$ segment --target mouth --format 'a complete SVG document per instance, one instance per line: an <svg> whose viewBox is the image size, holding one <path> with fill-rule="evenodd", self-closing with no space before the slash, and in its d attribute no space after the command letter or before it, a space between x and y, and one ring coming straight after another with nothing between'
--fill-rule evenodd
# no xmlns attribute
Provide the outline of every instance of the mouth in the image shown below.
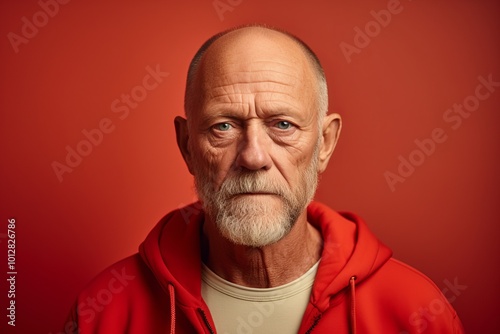
<svg viewBox="0 0 500 334"><path fill-rule="evenodd" d="M244 192L246 193L241 193L235 194L231 197L248 196L279 196L278 194L269 192Z"/></svg>

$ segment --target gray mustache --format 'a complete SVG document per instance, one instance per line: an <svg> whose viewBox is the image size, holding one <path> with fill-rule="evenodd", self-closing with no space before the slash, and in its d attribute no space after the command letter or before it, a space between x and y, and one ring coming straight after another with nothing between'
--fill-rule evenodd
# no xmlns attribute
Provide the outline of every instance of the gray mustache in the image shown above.
<svg viewBox="0 0 500 334"><path fill-rule="evenodd" d="M231 196L248 193L268 193L283 196L288 190L281 184L267 177L263 177L252 174L247 174L245 175L240 175L232 177L224 181L219 191L220 194L224 194L226 196Z"/></svg>

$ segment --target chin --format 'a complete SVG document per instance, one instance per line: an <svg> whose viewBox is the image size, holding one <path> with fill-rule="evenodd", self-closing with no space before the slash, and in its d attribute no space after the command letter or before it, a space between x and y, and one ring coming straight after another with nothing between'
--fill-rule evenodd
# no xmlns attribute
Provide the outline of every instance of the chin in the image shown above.
<svg viewBox="0 0 500 334"><path fill-rule="evenodd" d="M289 218L280 211L274 210L265 212L257 208L253 213L252 210L237 211L219 216L217 223L218 228L223 236L234 244L251 247L258 248L274 244L284 238L290 231L293 225Z"/></svg>

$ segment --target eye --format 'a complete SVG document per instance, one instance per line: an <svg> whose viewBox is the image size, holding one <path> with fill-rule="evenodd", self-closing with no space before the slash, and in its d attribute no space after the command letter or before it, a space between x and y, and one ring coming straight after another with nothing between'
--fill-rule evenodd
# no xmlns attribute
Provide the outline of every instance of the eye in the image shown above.
<svg viewBox="0 0 500 334"><path fill-rule="evenodd" d="M292 126L292 124L290 122L286 121L280 121L275 124L276 127L282 130L286 130L291 128Z"/></svg>
<svg viewBox="0 0 500 334"><path fill-rule="evenodd" d="M214 125L214 129L220 131L227 131L231 129L231 124L227 123L221 123Z"/></svg>

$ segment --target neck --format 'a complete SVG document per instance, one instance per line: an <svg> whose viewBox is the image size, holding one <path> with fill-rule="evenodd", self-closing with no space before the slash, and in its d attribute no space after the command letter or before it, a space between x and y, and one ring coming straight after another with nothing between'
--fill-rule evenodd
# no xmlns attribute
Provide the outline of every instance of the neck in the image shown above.
<svg viewBox="0 0 500 334"><path fill-rule="evenodd" d="M204 259L205 264L218 275L226 280L240 285L257 288L270 288L286 284L298 278L310 269L321 257L322 243L321 235L307 220L307 213L304 211L295 224L289 234L276 243L259 248L237 245L228 240L222 236L213 222L207 219L204 225L204 235L205 243L204 250L207 255Z"/></svg>

